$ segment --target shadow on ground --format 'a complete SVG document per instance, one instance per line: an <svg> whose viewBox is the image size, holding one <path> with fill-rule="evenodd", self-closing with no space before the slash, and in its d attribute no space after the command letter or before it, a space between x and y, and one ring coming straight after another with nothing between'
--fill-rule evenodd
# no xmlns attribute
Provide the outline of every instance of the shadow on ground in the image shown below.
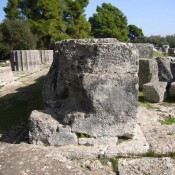
<svg viewBox="0 0 175 175"><path fill-rule="evenodd" d="M44 76L41 77L35 80L37 82L33 84L25 87L19 88L18 88L16 93L9 94L5 96L0 99L0 141L11 143L15 143L19 141L21 135L28 133L28 118L32 110L38 109L42 109L43 108L42 97L42 85L44 80Z"/></svg>

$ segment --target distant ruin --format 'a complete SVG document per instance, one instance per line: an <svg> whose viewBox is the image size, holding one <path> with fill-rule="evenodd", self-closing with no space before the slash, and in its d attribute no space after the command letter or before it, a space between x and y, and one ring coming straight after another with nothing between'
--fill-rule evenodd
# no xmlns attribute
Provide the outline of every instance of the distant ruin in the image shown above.
<svg viewBox="0 0 175 175"><path fill-rule="evenodd" d="M11 63L12 71L24 71L39 70L40 66L46 64L51 64L53 60L53 50L13 50L11 53L11 60L10 58Z"/></svg>

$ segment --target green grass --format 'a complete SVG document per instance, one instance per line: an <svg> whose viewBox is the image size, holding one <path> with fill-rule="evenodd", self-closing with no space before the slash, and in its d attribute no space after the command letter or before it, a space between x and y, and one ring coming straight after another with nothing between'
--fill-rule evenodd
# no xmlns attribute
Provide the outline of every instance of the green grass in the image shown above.
<svg viewBox="0 0 175 175"><path fill-rule="evenodd" d="M28 118L32 110L39 109L40 109L43 107L42 100L42 85L44 78L42 77L36 81L36 83L27 87L19 88L17 93L13 94L9 94L4 97L1 99L0 100L0 109L1 107L0 114L0 127L2 132L6 130L6 131L11 129L22 122L27 124L28 122Z"/></svg>
<svg viewBox="0 0 175 175"><path fill-rule="evenodd" d="M161 124L168 125L170 125L175 124L175 118L171 118L167 119L161 122Z"/></svg>
<svg viewBox="0 0 175 175"><path fill-rule="evenodd" d="M116 157L111 158L110 160L112 164L113 171L117 173L118 175L118 158Z"/></svg>
<svg viewBox="0 0 175 175"><path fill-rule="evenodd" d="M163 154L159 153L155 153L153 150L149 150L147 153L142 155L142 157L148 157L159 158L166 157L170 157L174 159L175 159L175 152L170 152Z"/></svg>
<svg viewBox="0 0 175 175"><path fill-rule="evenodd" d="M169 54L168 53L160 52L153 52L153 56L156 57L162 57L169 56Z"/></svg>
<svg viewBox="0 0 175 175"><path fill-rule="evenodd" d="M77 137L80 138L91 138L91 136L85 133L76 133Z"/></svg>

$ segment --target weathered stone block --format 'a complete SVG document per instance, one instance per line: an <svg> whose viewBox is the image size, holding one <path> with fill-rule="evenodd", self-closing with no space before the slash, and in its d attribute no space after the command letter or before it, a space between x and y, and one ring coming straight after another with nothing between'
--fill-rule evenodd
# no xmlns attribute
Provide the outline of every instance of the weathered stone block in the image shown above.
<svg viewBox="0 0 175 175"><path fill-rule="evenodd" d="M96 140L93 138L80 138L79 137L78 142L79 145L92 146L96 145Z"/></svg>
<svg viewBox="0 0 175 175"><path fill-rule="evenodd" d="M137 48L139 52L139 58L143 58L152 59L153 57L153 53L154 45L152 44L139 43L135 43L135 45Z"/></svg>
<svg viewBox="0 0 175 175"><path fill-rule="evenodd" d="M153 83L148 83L143 85L143 93L145 98L150 101L153 102L157 103L160 102L164 101L167 97L167 90L166 92L167 83L165 82L155 82Z"/></svg>
<svg viewBox="0 0 175 175"><path fill-rule="evenodd" d="M36 111L36 110L32 112L29 119L29 139L31 143L36 144L56 145L58 146L69 145L76 145L77 143L77 138L76 134L72 133L71 134L71 130L70 126L65 125L61 125L54 117L53 119L53 114L49 111Z"/></svg>
<svg viewBox="0 0 175 175"><path fill-rule="evenodd" d="M138 72L139 80L139 89L142 89L142 86L147 83L151 82L158 81L158 67L157 63L155 59L151 59L141 58L139 60L139 74Z"/></svg>
<svg viewBox="0 0 175 175"><path fill-rule="evenodd" d="M40 50L39 53L40 51L41 63L44 64L49 64L53 62L53 50Z"/></svg>
<svg viewBox="0 0 175 175"><path fill-rule="evenodd" d="M170 65L170 60L167 58L156 58L156 59L158 66L158 71L159 81L161 81L170 82L173 78L173 76L171 72Z"/></svg>
<svg viewBox="0 0 175 175"><path fill-rule="evenodd" d="M138 69L138 51L134 45L130 44L121 43L114 39L85 39L81 40L67 40L56 43L54 61L44 84L43 93L44 100L47 106L54 108L57 114L62 121L64 123L71 126L72 132L85 133L93 137L114 137L126 135L129 137L133 137L133 131L135 128L135 120L137 109L138 75L137 77Z"/></svg>
<svg viewBox="0 0 175 175"><path fill-rule="evenodd" d="M171 96L175 96L175 82L174 82L172 83L171 83L169 91L169 95Z"/></svg>

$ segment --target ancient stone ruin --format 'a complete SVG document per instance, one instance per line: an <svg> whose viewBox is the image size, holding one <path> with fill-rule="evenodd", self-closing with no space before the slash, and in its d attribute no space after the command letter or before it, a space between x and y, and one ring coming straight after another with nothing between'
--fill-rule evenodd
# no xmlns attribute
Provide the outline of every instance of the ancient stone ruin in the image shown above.
<svg viewBox="0 0 175 175"><path fill-rule="evenodd" d="M10 62L11 60L11 66L13 71L26 71L35 70L39 70L41 65L46 64L51 64L53 60L53 50L19 50L13 50L11 53L11 57Z"/></svg>
<svg viewBox="0 0 175 175"><path fill-rule="evenodd" d="M43 93L43 98L46 105L45 109L41 111L33 111L30 117L29 131L30 142L36 144L45 144L62 146L63 145L73 145L82 144L86 145L101 144L112 144L116 145L117 139L120 137L133 138L136 128L137 99L138 89L139 54L137 48L131 44L121 43L114 39L78 39L76 40L68 40L57 42L55 46L55 51L54 60L44 84ZM81 135L87 138L80 138Z"/></svg>

